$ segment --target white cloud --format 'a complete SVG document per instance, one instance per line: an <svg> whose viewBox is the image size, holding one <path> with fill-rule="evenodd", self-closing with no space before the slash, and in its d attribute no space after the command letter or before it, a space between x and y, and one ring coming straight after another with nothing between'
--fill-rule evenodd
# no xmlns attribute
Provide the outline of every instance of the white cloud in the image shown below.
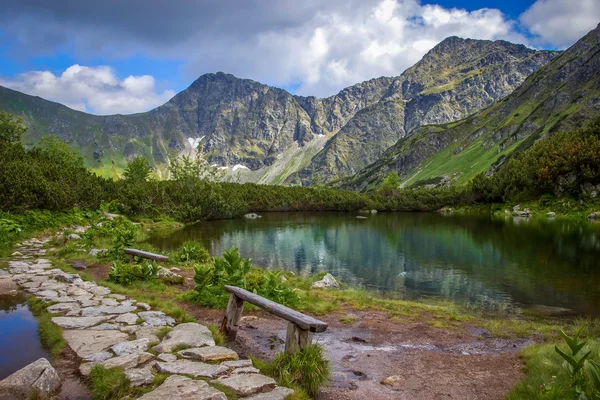
<svg viewBox="0 0 600 400"><path fill-rule="evenodd" d="M32 71L24 73L10 79L0 79L0 85L32 95L38 96L64 104L73 109L102 115L119 113L126 114L146 111L164 103L176 94L171 89L158 93L155 86L155 80L151 75L137 76L129 76L122 80L117 77L114 70L107 66L88 67L75 64L68 68L58 76L48 71Z"/></svg>
<svg viewBox="0 0 600 400"><path fill-rule="evenodd" d="M528 29L533 34L537 36L537 42L544 44L549 44L558 48L565 48L571 45L589 31L595 28L600 21L600 0L538 0L520 16L520 20Z"/></svg>

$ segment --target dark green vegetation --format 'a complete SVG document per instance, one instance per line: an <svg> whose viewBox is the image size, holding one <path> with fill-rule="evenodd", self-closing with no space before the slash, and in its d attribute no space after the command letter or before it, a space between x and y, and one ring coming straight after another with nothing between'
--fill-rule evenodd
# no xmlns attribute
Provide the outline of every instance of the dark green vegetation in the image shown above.
<svg viewBox="0 0 600 400"><path fill-rule="evenodd" d="M526 376L507 397L507 400L595 400L600 399L600 344L597 340L597 331L593 339L581 340L580 336L587 327L583 326L574 333L572 337L561 331L564 343L557 345L548 344L531 346L522 351L526 366Z"/></svg>
<svg viewBox="0 0 600 400"><path fill-rule="evenodd" d="M599 113L597 98L600 88L600 26L576 42L573 46L531 75L512 93L500 101L462 120L440 125L424 126L414 132L411 136L401 139L383 154L379 160L360 171L353 177L340 183L340 187L356 189L375 189L390 172L397 171L406 188L433 179L459 185L467 184L477 174L496 171L515 154L526 150L540 139L545 139L560 131L570 131L597 117Z"/></svg>
<svg viewBox="0 0 600 400"><path fill-rule="evenodd" d="M233 247L222 256L213 258L211 263L194 266L195 276L194 275L195 289L182 296L184 300L211 308L225 308L229 298L229 293L224 290L225 285L236 286L253 292L281 304L288 306L297 306L299 302L299 297L287 280L284 281L282 273L278 271L266 271L251 265L251 260L242 258L237 248Z"/></svg>
<svg viewBox="0 0 600 400"><path fill-rule="evenodd" d="M284 90L221 73L203 75L167 103L149 112L131 115L96 116L72 110L59 104L0 87L0 110L22 117L29 129L22 140L28 148L38 143L41 137L53 133L83 155L87 166L100 175L114 178L122 173L128 160L136 156L143 156L155 167L163 166L179 154L192 152L187 138L201 139L200 146L210 164L230 166L241 164L259 172L244 179L267 184L283 183L287 179L313 183L311 172L323 182L350 174L373 161L397 140L424 123L445 123L464 117L504 97L518 86L525 77L550 61L557 52L532 50L522 46L500 41L465 40L453 37L439 44L419 63L398 77L382 77L348 87L336 95L325 98L295 96ZM321 134L331 140L323 150L310 144ZM360 144L363 154L358 158L352 148ZM305 166L303 172L295 178L289 176Z"/></svg>
<svg viewBox="0 0 600 400"><path fill-rule="evenodd" d="M130 383L122 369L116 368L107 369L101 365L94 365L87 379L86 379L94 400L109 400L122 398L128 395L131 391Z"/></svg>
<svg viewBox="0 0 600 400"><path fill-rule="evenodd" d="M52 315L46 311L46 308L51 305L35 297L30 297L28 301L28 307L32 314L36 317L38 324L38 333L42 344L48 351L52 357L59 357L62 353L65 347L66 343L62 336L62 329L51 321Z"/></svg>

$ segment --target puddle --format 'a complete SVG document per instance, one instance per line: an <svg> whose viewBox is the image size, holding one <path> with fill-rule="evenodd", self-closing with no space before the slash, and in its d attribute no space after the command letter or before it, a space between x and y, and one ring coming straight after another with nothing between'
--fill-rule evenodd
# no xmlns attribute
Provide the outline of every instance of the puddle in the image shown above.
<svg viewBox="0 0 600 400"><path fill-rule="evenodd" d="M19 295L15 296L0 296L0 381L14 372L43 357L50 359L48 355L41 345L37 329L37 321L29 310L26 303L26 299L24 295Z"/></svg>

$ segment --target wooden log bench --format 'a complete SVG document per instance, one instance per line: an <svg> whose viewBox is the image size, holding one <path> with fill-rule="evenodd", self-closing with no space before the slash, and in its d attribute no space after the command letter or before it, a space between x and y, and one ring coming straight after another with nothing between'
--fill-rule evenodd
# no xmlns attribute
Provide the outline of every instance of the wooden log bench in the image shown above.
<svg viewBox="0 0 600 400"><path fill-rule="evenodd" d="M299 350L308 346L312 343L313 333L325 332L329 324L272 301L253 293L238 287L225 285L225 289L231 294L229 300L225 315L220 330L223 333L227 336L228 340L235 340L244 305L246 301L288 321L285 348L286 353L292 354Z"/></svg>
<svg viewBox="0 0 600 400"><path fill-rule="evenodd" d="M130 263L134 261L134 257L138 257L153 260L159 262L167 261L168 257L163 255L157 254L152 253L140 250L128 248L124 248L124 252L129 255L130 259Z"/></svg>

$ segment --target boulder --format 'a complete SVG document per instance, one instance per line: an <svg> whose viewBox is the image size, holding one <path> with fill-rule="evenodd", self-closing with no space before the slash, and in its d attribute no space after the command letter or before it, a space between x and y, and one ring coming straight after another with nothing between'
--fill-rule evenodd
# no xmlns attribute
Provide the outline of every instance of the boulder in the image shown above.
<svg viewBox="0 0 600 400"><path fill-rule="evenodd" d="M207 347L183 349L177 353L184 358L194 359L206 362L216 361L216 362L232 360L238 360L238 354L234 351L228 348L223 347L219 346L205 346Z"/></svg>
<svg viewBox="0 0 600 400"><path fill-rule="evenodd" d="M589 215L588 216L589 219L593 220L600 219L600 211L596 211L598 212L594 212Z"/></svg>
<svg viewBox="0 0 600 400"><path fill-rule="evenodd" d="M182 345L192 347L215 346L215 343L210 330L204 326L196 323L184 323L176 326L173 330L168 333L160 344L153 347L153 350L160 353L171 352L178 346ZM144 314L143 312L138 315Z"/></svg>
<svg viewBox="0 0 600 400"><path fill-rule="evenodd" d="M178 360L171 362L157 362L156 367L159 372L174 374L181 374L196 377L215 378L221 374L226 372L230 369L224 366L184 360Z"/></svg>
<svg viewBox="0 0 600 400"><path fill-rule="evenodd" d="M556 217L556 213L554 212L548 212L547 215L548 218L554 218Z"/></svg>
<svg viewBox="0 0 600 400"><path fill-rule="evenodd" d="M184 277L163 267L160 267L157 272L156 277L160 280L166 283L175 284L179 284L183 283L184 279Z"/></svg>
<svg viewBox="0 0 600 400"><path fill-rule="evenodd" d="M323 279L314 283L311 287L314 288L339 288L339 284L335 278L334 276L329 273L327 273L323 278Z"/></svg>
<svg viewBox="0 0 600 400"><path fill-rule="evenodd" d="M36 361L17 371L0 382L0 398L4 398L4 396L14 396L18 398L29 398L38 395L46 397L60 389L61 382L58 374L46 358L41 358Z"/></svg>
<svg viewBox="0 0 600 400"><path fill-rule="evenodd" d="M237 374L239 375L226 376L213 381L212 382L225 386L234 391L237 395L244 396L248 396L253 394L272 391L276 386L276 381L269 377L259 374Z"/></svg>
<svg viewBox="0 0 600 400"><path fill-rule="evenodd" d="M108 250L104 249L96 249L94 248L93 250L92 248L88 254L88 255L92 257L97 257L102 255Z"/></svg>
<svg viewBox="0 0 600 400"><path fill-rule="evenodd" d="M167 378L157 389L138 398L138 400L162 400L166 399L173 400L186 400L190 399L199 400L227 400L225 394L210 386L206 382L199 380L193 380L187 377L178 375L174 375Z"/></svg>

